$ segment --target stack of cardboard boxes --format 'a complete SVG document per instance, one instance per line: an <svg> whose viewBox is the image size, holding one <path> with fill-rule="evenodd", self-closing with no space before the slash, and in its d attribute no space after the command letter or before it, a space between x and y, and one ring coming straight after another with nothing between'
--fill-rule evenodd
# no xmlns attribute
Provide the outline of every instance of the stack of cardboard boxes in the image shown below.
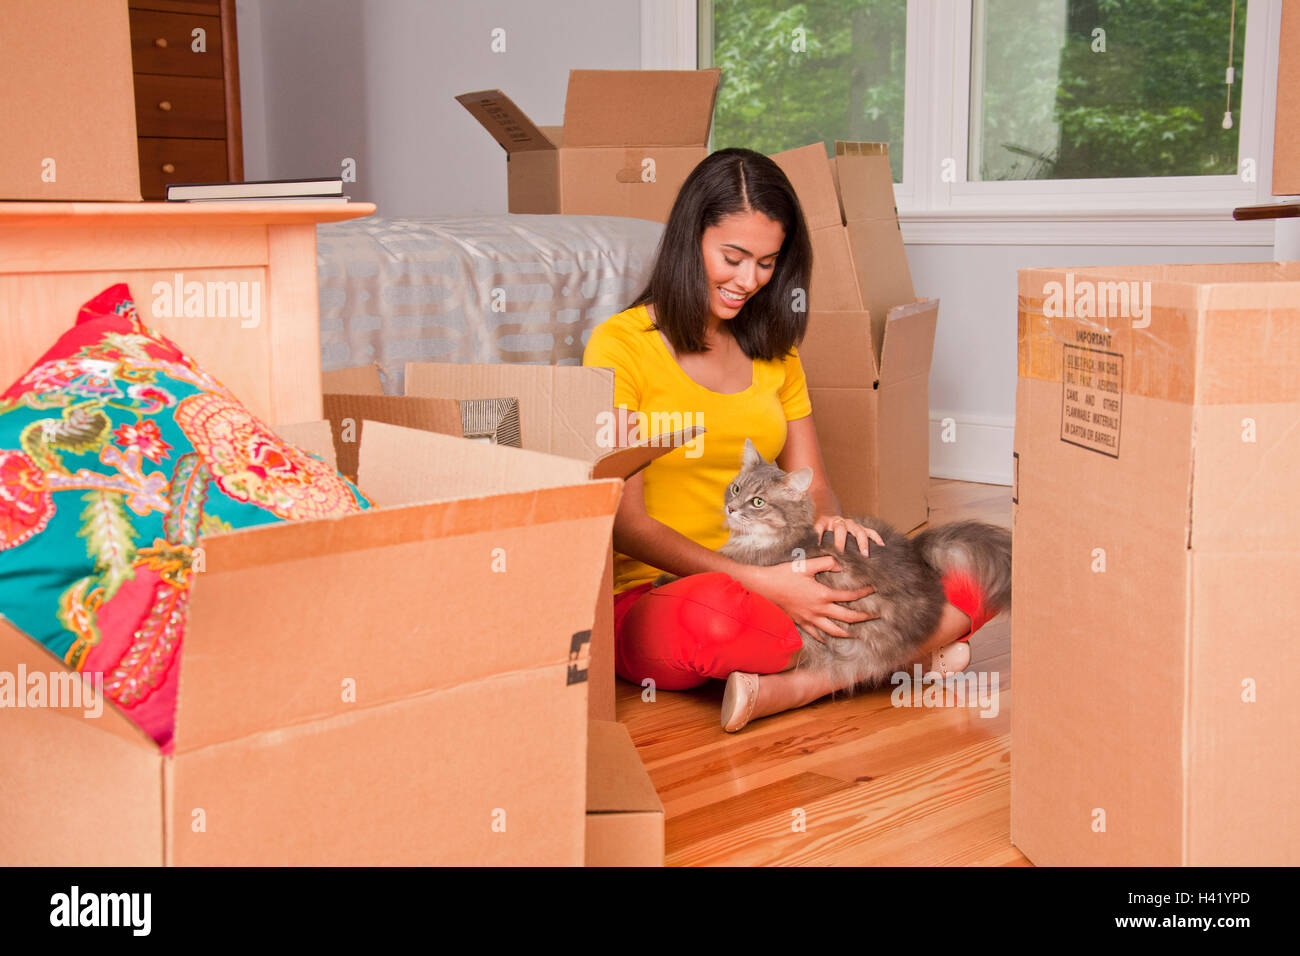
<svg viewBox="0 0 1300 956"><path fill-rule="evenodd" d="M916 298L897 220L887 146L876 143L837 142L832 160L821 143L773 155L798 193L811 236L814 257L808 330L800 350L828 478L846 514L878 515L905 532L925 522L928 515L929 450L928 441L928 380L937 320L938 300Z"/></svg>

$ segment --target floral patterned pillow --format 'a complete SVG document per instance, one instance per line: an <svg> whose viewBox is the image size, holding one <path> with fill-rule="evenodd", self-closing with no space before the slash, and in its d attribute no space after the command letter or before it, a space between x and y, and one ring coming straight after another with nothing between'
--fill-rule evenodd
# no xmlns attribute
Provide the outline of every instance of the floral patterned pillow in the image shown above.
<svg viewBox="0 0 1300 956"><path fill-rule="evenodd" d="M83 306L73 327L0 398L0 614L82 673L102 673L105 695L170 753L174 721L178 667L196 546L204 535L279 521L336 516L371 507L357 488L320 460L283 441L246 410L233 395L175 345L142 324L126 285L118 284Z"/></svg>

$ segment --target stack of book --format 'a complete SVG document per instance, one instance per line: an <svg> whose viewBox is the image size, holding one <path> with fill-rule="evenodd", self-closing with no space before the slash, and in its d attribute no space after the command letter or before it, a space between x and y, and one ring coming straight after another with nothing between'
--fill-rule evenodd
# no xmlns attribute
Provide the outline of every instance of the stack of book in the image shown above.
<svg viewBox="0 0 1300 956"><path fill-rule="evenodd" d="M311 179L219 183L172 184L167 186L166 201L181 202L235 201L252 202L284 202L345 203L350 198L342 194L343 183L341 179Z"/></svg>

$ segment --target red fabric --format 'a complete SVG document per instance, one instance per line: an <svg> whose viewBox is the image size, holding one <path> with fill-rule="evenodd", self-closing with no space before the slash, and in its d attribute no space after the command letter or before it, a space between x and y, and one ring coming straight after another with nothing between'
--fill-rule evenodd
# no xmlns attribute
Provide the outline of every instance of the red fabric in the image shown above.
<svg viewBox="0 0 1300 956"><path fill-rule="evenodd" d="M683 690L701 686L711 678L724 679L734 670L756 673L774 673L784 670L803 643L793 622L776 604L751 591L721 571L686 576L656 589L647 583L617 594L614 603L616 671L623 679L639 684L650 677L658 689ZM971 618L971 630L958 640L965 641L992 617L976 582L965 573L950 573L943 578L946 599Z"/></svg>
<svg viewBox="0 0 1300 956"><path fill-rule="evenodd" d="M986 623L997 611L990 612L983 594L975 580L969 574L959 571L951 571L943 576L945 596L948 602L969 616L971 620L971 629L958 641L968 641L971 635Z"/></svg>
<svg viewBox="0 0 1300 956"><path fill-rule="evenodd" d="M616 673L637 685L649 676L659 689L682 690L700 686L712 678L725 679L733 670L770 674L786 669L803 644L794 623L777 605L744 587L724 572L710 572L687 576L654 589L647 584L619 594L615 604Z"/></svg>

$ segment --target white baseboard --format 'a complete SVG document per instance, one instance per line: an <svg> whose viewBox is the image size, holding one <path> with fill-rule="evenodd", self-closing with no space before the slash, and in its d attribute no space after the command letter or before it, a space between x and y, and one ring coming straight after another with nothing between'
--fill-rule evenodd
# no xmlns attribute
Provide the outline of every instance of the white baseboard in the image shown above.
<svg viewBox="0 0 1300 956"><path fill-rule="evenodd" d="M1014 420L954 413L931 409L929 422L930 474L934 477L1008 486L1012 485L1012 454L1014 446Z"/></svg>

